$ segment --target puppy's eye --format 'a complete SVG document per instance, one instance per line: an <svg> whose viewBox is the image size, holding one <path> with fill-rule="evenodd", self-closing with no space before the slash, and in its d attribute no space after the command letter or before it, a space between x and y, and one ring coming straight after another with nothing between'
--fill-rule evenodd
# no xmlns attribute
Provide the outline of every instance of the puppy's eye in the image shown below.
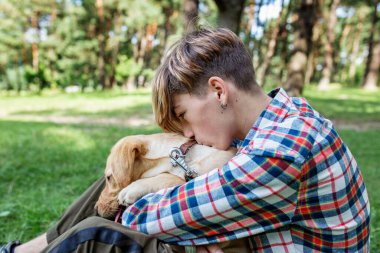
<svg viewBox="0 0 380 253"><path fill-rule="evenodd" d="M107 176L106 179L108 181L112 180L111 179L111 176Z"/></svg>

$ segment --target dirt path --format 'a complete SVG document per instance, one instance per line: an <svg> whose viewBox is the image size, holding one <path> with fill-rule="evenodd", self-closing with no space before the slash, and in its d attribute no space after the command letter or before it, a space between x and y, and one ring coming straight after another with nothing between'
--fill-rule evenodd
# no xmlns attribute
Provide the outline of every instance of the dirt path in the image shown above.
<svg viewBox="0 0 380 253"><path fill-rule="evenodd" d="M61 116L53 115L47 116L25 115L0 115L0 120L16 120L23 121L44 122L48 122L60 124L76 124L99 125L109 125L125 127L141 127L150 125L154 123L154 118L152 114L150 114L143 118L135 116L135 117L124 118L114 117L101 118L97 118L82 116ZM380 121L360 122L350 122L343 120L332 120L334 124L337 129L342 129L362 131L370 129L376 129L380 130Z"/></svg>

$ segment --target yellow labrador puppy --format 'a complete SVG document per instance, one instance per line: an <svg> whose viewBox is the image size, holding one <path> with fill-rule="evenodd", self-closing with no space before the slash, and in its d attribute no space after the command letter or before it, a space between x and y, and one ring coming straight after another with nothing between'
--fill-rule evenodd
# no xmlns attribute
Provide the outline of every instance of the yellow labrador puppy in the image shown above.
<svg viewBox="0 0 380 253"><path fill-rule="evenodd" d="M179 147L183 144L188 142L189 139L178 134L166 133L159 134L127 136L118 141L113 147L108 157L105 171L106 185L100 196L96 205L97 210L100 215L107 218L114 217L119 209L119 203L126 206L131 204L146 194L156 192L162 189L185 183L185 171L179 166L172 166L169 154L173 147ZM186 164L200 175L204 174L215 168L220 167L233 157L236 151L235 149L224 151L201 145L195 144L188 151L185 158ZM248 252L248 247L247 240L236 240L231 243L222 243L235 249L224 252L237 252L241 253Z"/></svg>

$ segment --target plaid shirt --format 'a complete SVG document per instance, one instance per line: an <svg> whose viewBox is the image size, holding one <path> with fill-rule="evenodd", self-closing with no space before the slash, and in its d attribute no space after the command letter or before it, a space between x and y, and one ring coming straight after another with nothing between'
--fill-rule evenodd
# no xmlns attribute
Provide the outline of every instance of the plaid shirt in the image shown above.
<svg viewBox="0 0 380 253"><path fill-rule="evenodd" d="M125 210L122 224L134 230L155 236L167 243L183 245L196 245L214 243L250 236L251 248L257 252L369 252L369 232L370 208L366 188L360 171L354 157L338 135L330 121L322 117L302 98L291 98L281 89L276 89L269 94L273 99L254 124L245 139L239 143L237 154L225 165L182 185L147 195Z"/></svg>

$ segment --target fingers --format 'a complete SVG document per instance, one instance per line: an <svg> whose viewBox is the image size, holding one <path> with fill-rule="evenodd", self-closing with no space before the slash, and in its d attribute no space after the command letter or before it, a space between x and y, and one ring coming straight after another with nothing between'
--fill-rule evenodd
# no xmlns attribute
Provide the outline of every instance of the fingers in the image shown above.
<svg viewBox="0 0 380 253"><path fill-rule="evenodd" d="M222 249L216 244L209 244L211 245L200 246L196 247L196 253L223 253Z"/></svg>
<svg viewBox="0 0 380 253"><path fill-rule="evenodd" d="M222 249L217 245L219 244L209 244L211 245L206 245L206 247L209 253L223 253Z"/></svg>
<svg viewBox="0 0 380 253"><path fill-rule="evenodd" d="M202 246L198 246L197 248L196 246L196 253L209 253L207 249L206 248Z"/></svg>

